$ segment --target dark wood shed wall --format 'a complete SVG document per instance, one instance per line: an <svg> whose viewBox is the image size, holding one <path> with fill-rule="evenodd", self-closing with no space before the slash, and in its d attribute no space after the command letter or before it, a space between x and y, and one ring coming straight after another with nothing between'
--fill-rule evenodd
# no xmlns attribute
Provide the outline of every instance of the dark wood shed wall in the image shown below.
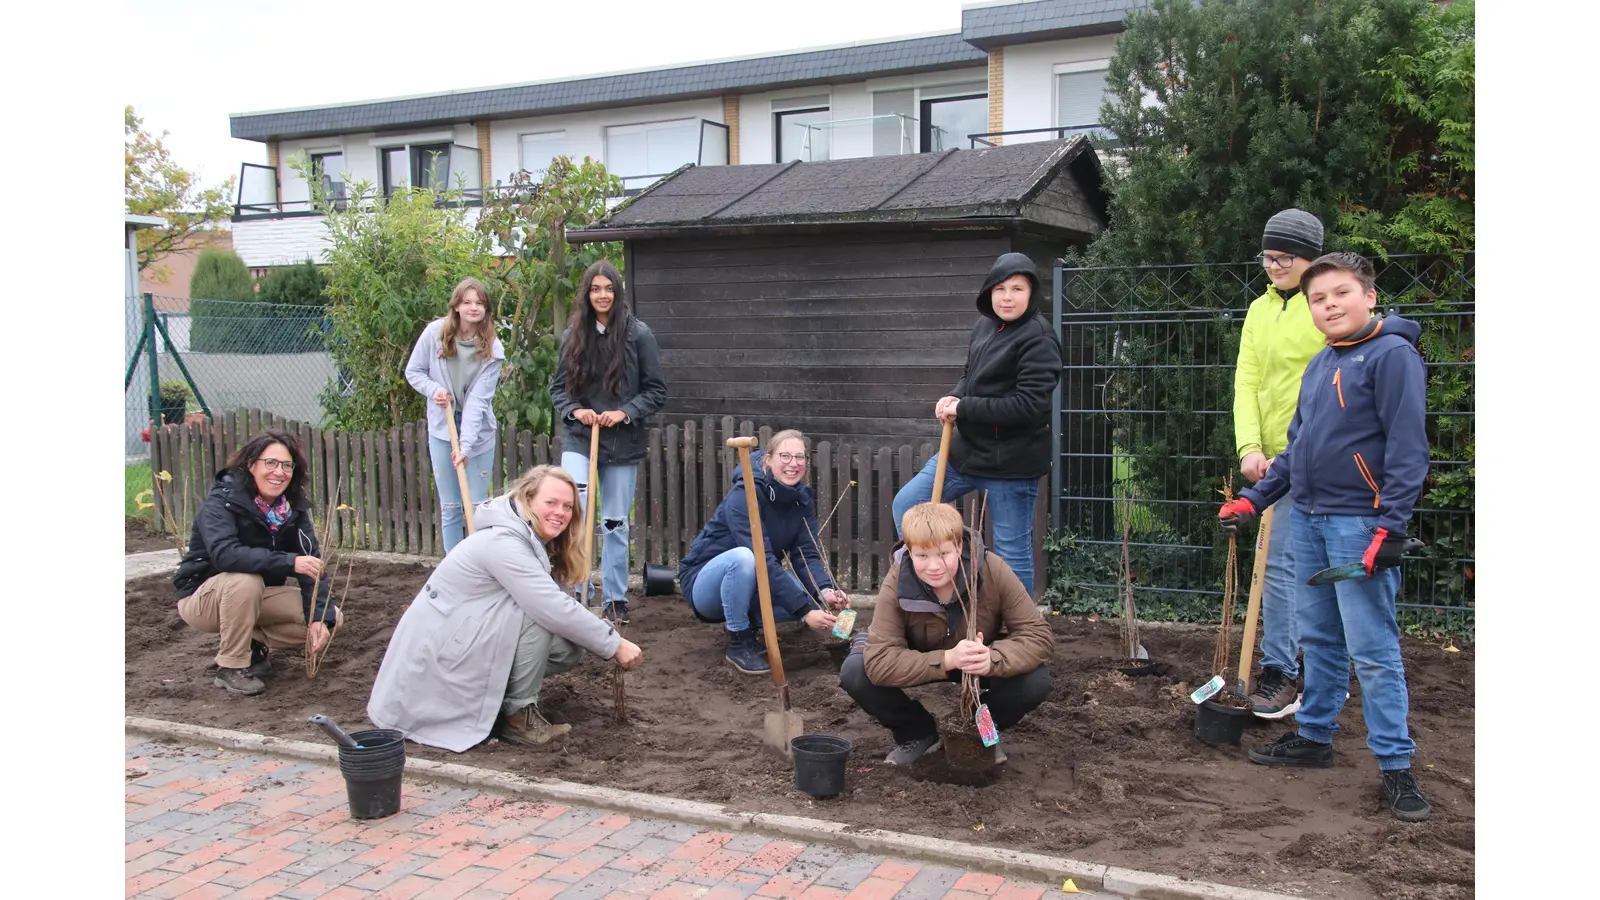
<svg viewBox="0 0 1600 900"><path fill-rule="evenodd" d="M628 277L636 312L657 334L670 396L661 417L665 420L729 415L778 428L797 427L816 439L876 444L936 442L939 434L931 407L959 378L976 313L975 295L996 256L1015 248L1011 236L991 231L801 234L629 241ZM1048 278L1048 259L1039 259L1041 274ZM1033 255L1036 247L1015 247Z"/></svg>

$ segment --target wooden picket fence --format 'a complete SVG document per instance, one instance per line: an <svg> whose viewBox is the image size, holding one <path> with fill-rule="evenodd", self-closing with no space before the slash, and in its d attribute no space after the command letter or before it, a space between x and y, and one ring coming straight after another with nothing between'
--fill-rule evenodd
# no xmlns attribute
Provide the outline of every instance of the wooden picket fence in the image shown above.
<svg viewBox="0 0 1600 900"><path fill-rule="evenodd" d="M336 510L318 537L325 543L344 548L439 556L443 549L425 422L415 422L382 431L348 432L322 429L255 410L240 409L217 417L151 430L152 472L170 472L171 482L162 482L153 514L155 527L165 530L169 506L172 520L185 535L217 472L231 453L263 430L283 430L297 437L308 457L311 501L319 522L330 506ZM647 561L675 567L728 492L739 461L727 438L755 434L764 446L775 429L728 417L706 418L651 429L638 478L631 531L634 569ZM849 590L873 590L887 572L896 538L892 518L892 497L936 454L936 445L862 446L824 441L815 444L806 479L816 493L822 544L834 579ZM492 495L533 465L561 462L561 439L501 427L491 482ZM1034 520L1036 535L1045 533L1047 485L1042 483ZM1044 560L1036 558L1036 572L1043 578Z"/></svg>

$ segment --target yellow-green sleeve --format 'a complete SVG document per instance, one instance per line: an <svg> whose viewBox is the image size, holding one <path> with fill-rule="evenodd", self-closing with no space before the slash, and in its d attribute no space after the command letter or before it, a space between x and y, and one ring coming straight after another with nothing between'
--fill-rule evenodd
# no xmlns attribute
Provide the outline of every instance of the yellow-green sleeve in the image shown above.
<svg viewBox="0 0 1600 900"><path fill-rule="evenodd" d="M1256 304L1252 304L1245 318L1234 378L1234 419L1236 452L1240 459L1252 452L1262 452L1262 441L1258 394L1261 374L1259 358L1254 347L1258 320Z"/></svg>

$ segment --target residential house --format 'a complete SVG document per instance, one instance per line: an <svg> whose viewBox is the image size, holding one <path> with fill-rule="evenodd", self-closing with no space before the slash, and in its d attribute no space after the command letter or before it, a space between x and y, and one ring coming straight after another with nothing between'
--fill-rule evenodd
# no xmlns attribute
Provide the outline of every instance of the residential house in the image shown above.
<svg viewBox="0 0 1600 900"><path fill-rule="evenodd" d="M234 248L252 268L290 264L321 252L325 239L320 215L312 208L310 182L289 160L303 157L335 198L351 180L364 180L387 192L401 185L462 181L474 195L522 170L537 173L557 154L600 159L634 193L684 165L764 164L897 155L1060 138L1096 129L1113 44L1129 11L1146 6L1145 0L1036 0L979 4L963 8L959 31L715 62L386 100L233 115L231 136L264 143L267 163L243 165L234 225Z"/></svg>

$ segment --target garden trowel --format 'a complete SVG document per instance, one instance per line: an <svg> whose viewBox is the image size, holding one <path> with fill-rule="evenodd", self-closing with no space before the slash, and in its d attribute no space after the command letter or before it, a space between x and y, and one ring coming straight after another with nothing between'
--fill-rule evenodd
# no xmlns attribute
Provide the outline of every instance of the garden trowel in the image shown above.
<svg viewBox="0 0 1600 900"><path fill-rule="evenodd" d="M1317 572L1307 580L1309 586L1320 586L1348 580L1370 578L1363 561L1357 562L1330 567ZM1427 546L1422 541L1414 537L1409 537L1404 546L1403 553L1411 554Z"/></svg>

